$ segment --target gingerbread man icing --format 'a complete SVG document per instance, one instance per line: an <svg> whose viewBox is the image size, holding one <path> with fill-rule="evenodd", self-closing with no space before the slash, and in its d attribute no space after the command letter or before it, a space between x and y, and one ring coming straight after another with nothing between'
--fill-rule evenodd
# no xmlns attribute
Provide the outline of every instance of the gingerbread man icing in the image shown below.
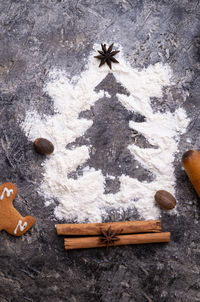
<svg viewBox="0 0 200 302"><path fill-rule="evenodd" d="M22 235L30 229L35 222L35 218L31 216L22 217L20 213L14 208L13 203L12 203L17 194L17 190L16 186L12 183L6 183L0 186L0 230L4 230L10 234L16 236L20 236Z"/></svg>

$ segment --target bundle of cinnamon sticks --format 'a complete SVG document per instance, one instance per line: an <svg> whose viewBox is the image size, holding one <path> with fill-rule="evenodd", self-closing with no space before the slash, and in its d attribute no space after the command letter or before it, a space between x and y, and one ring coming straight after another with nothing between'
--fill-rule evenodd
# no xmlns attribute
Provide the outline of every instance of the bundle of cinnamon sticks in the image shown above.
<svg viewBox="0 0 200 302"><path fill-rule="evenodd" d="M146 221L129 221L106 223L99 223L77 224L57 224L56 226L57 234L60 235L75 236L79 237L69 237L64 239L64 246L66 250L79 249L100 247L104 247L135 244L155 243L164 242L170 242L170 232L161 232L161 220L148 220Z"/></svg>

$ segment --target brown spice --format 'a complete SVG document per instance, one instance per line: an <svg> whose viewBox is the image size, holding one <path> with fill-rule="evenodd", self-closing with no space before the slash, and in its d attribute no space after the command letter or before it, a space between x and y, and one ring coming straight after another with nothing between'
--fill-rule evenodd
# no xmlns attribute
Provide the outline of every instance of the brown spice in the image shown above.
<svg viewBox="0 0 200 302"><path fill-rule="evenodd" d="M155 199L157 203L162 209L169 210L173 209L176 205L176 200L174 196L170 193L164 190L160 190L158 191L157 191L155 195Z"/></svg>
<svg viewBox="0 0 200 302"><path fill-rule="evenodd" d="M107 230L110 226L112 230L112 232L121 230L121 234L142 233L154 233L161 232L162 229L160 220L146 220L144 221L124 221L116 222L98 223L68 224L58 224L56 225L57 235L80 236L87 236L102 235L102 230Z"/></svg>
<svg viewBox="0 0 200 302"><path fill-rule="evenodd" d="M122 232L122 228L121 230L117 230L113 231L110 226L107 230L103 230L103 229L100 230L102 235L102 237L100 237L100 241L102 244L106 244L107 249L110 245L114 242L119 240L119 238L117 236Z"/></svg>
<svg viewBox="0 0 200 302"><path fill-rule="evenodd" d="M98 50L98 51L100 55L94 57L100 60L99 68L100 67L106 63L110 67L108 68L112 69L112 63L119 63L114 57L116 54L120 52L119 50L115 51L112 51L114 43L112 43L107 50L106 44L101 44L102 50Z"/></svg>
<svg viewBox="0 0 200 302"><path fill-rule="evenodd" d="M117 240L113 241L109 246L118 246L132 244L156 243L163 242L170 242L170 233L168 232L163 232L159 233L153 233L139 234L119 235ZM88 237L68 238L64 238L64 243L66 251L67 250L80 249L89 248L106 247L106 242L102 243L99 236L92 236Z"/></svg>
<svg viewBox="0 0 200 302"><path fill-rule="evenodd" d="M54 147L52 143L48 140L44 138L37 138L34 142L34 146L37 152L44 155L48 155L52 153L53 153L54 149Z"/></svg>

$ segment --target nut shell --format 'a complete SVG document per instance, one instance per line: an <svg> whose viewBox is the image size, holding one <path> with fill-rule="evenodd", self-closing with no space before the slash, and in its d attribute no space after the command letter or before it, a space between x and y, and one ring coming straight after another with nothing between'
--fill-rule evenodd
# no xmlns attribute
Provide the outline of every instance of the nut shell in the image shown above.
<svg viewBox="0 0 200 302"><path fill-rule="evenodd" d="M34 142L34 146L37 152L43 155L48 155L52 153L53 153L54 149L54 145L48 140L44 138L37 138Z"/></svg>
<svg viewBox="0 0 200 302"><path fill-rule="evenodd" d="M162 209L169 210L173 209L176 205L176 200L174 196L170 193L164 190L161 190L157 191L154 197L156 202Z"/></svg>

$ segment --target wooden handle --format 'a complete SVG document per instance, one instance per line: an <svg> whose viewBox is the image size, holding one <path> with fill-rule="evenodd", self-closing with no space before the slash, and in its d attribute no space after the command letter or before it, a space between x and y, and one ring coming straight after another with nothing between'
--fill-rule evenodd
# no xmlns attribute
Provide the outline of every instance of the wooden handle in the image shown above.
<svg viewBox="0 0 200 302"><path fill-rule="evenodd" d="M183 154L182 160L182 164L186 172L196 191L199 197L200 195L200 152L197 150L189 150Z"/></svg>
<svg viewBox="0 0 200 302"><path fill-rule="evenodd" d="M106 230L111 226L113 232L114 231L118 231L123 230L119 233L123 234L134 233L143 233L152 232L154 233L161 232L161 221L159 220L149 220L145 221L126 221L120 222L104 223L100 223L78 224L57 224L56 226L57 234L60 235L100 235L101 233L101 229Z"/></svg>
<svg viewBox="0 0 200 302"><path fill-rule="evenodd" d="M166 242L170 242L170 232L164 232L160 233L141 234L131 235L123 235L117 236L120 240L116 241L109 245L110 246L130 245L137 244L155 243ZM98 237L90 237L70 238L65 238L64 241L65 249L67 250L78 249L93 248L100 247L104 247L107 245L100 241L100 236Z"/></svg>

